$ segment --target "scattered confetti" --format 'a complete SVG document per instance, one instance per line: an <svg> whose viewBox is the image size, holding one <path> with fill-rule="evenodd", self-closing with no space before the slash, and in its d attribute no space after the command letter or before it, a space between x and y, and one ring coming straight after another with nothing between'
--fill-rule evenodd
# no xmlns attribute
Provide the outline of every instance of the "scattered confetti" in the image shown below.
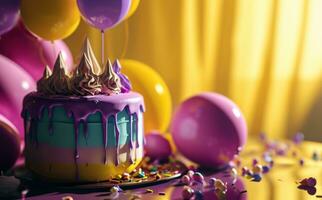
<svg viewBox="0 0 322 200"><path fill-rule="evenodd" d="M258 174L254 174L252 178L252 181L256 182L260 182L262 178L261 175Z"/></svg>
<svg viewBox="0 0 322 200"><path fill-rule="evenodd" d="M204 178L202 174L198 172L194 173L194 175L192 177L193 181L200 183L203 183L204 182Z"/></svg>
<svg viewBox="0 0 322 200"><path fill-rule="evenodd" d="M202 200L203 198L203 193L202 192L198 190L199 191L195 191L194 194L195 196L195 200Z"/></svg>
<svg viewBox="0 0 322 200"><path fill-rule="evenodd" d="M217 179L215 178L210 178L208 182L209 186L214 187Z"/></svg>
<svg viewBox="0 0 322 200"><path fill-rule="evenodd" d="M62 200L73 200L73 197L69 196L66 196L62 197Z"/></svg>
<svg viewBox="0 0 322 200"><path fill-rule="evenodd" d="M114 186L110 188L110 192L113 193L118 193L120 190L119 186Z"/></svg>
<svg viewBox="0 0 322 200"><path fill-rule="evenodd" d="M318 161L319 159L319 158L318 154L315 150L312 155L312 159L315 161Z"/></svg>
<svg viewBox="0 0 322 200"><path fill-rule="evenodd" d="M187 186L184 186L182 193L182 196L184 200L188 200L192 198L194 194L194 190L191 188Z"/></svg>
<svg viewBox="0 0 322 200"><path fill-rule="evenodd" d="M189 177L191 176L185 175L183 176L182 176L181 180L182 184L186 185L190 185L191 178Z"/></svg>
<svg viewBox="0 0 322 200"><path fill-rule="evenodd" d="M269 172L270 171L270 167L268 166L263 166L262 169L263 174L265 174Z"/></svg>
<svg viewBox="0 0 322 200"><path fill-rule="evenodd" d="M304 134L300 132L299 132L295 134L293 138L293 140L294 144L298 145L301 144L304 139Z"/></svg>
<svg viewBox="0 0 322 200"><path fill-rule="evenodd" d="M311 177L307 178L306 178L300 181L299 183L304 186L314 187L315 186L317 182L315 178Z"/></svg>
<svg viewBox="0 0 322 200"><path fill-rule="evenodd" d="M146 193L152 193L155 192L151 189L146 189Z"/></svg>
<svg viewBox="0 0 322 200"><path fill-rule="evenodd" d="M263 170L262 166L260 164L256 164L253 168L253 170L252 170L254 174L261 174Z"/></svg>

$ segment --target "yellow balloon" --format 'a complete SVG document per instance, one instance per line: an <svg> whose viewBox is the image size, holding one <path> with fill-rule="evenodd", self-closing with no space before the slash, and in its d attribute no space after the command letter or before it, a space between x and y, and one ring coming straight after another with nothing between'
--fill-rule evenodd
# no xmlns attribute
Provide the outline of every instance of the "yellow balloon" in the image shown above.
<svg viewBox="0 0 322 200"><path fill-rule="evenodd" d="M132 14L133 16L133 14L136 10L140 2L140 0L132 0L131 5L127 14L125 18L123 19L128 19Z"/></svg>
<svg viewBox="0 0 322 200"><path fill-rule="evenodd" d="M24 23L29 30L36 35L44 39L54 41L52 40L63 39L70 35L76 29L79 24L80 20L80 14L77 5L76 0L21 0L21 15Z"/></svg>
<svg viewBox="0 0 322 200"><path fill-rule="evenodd" d="M170 92L167 86L159 74L150 67L140 62L133 60L121 60L120 62L122 66L122 73L128 76L131 82L134 91L136 91L143 95L146 109L144 116L144 124L145 132L149 132L155 130L157 130L161 132L165 132L168 128L171 117L172 111L172 104Z"/></svg>

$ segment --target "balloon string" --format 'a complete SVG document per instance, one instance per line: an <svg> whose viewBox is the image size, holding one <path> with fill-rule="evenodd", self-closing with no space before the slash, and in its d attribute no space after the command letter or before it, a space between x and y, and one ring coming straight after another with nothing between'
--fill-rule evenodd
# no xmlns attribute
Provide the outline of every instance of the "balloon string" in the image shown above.
<svg viewBox="0 0 322 200"><path fill-rule="evenodd" d="M103 66L104 64L104 38L105 34L104 36L104 30L101 30L101 61Z"/></svg>
<svg viewBox="0 0 322 200"><path fill-rule="evenodd" d="M124 36L125 34L124 39L124 44L121 56L121 58L124 58L126 53L127 53L128 46L129 36L129 26L128 21L127 19L124 23L124 32L125 32Z"/></svg>

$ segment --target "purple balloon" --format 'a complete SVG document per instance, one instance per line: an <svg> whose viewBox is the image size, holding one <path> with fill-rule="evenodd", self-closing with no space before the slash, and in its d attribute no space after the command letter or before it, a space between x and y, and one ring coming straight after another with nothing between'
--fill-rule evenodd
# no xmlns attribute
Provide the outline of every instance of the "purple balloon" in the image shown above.
<svg viewBox="0 0 322 200"><path fill-rule="evenodd" d="M175 144L180 152L189 159L203 166L217 168L227 164L240 150L245 144L247 136L247 126L244 118L238 107L229 99L221 95L214 93L206 92L192 97L184 101L177 109L173 117L171 125L171 131Z"/></svg>
<svg viewBox="0 0 322 200"><path fill-rule="evenodd" d="M148 133L145 137L145 146L144 144L145 155L153 159L162 160L168 158L171 154L172 153L170 144L168 140L159 133L153 132L155 133Z"/></svg>
<svg viewBox="0 0 322 200"><path fill-rule="evenodd" d="M0 171L5 171L13 167L20 154L20 141L19 136L17 130L13 124L7 119L2 115L0 113Z"/></svg>
<svg viewBox="0 0 322 200"><path fill-rule="evenodd" d="M36 84L33 78L25 71L18 65L6 57L1 55L0 56L0 113L2 114L7 118L17 127L22 139L24 137L23 126L23 121L20 115L22 108L22 102L25 95L30 92L36 90Z"/></svg>
<svg viewBox="0 0 322 200"><path fill-rule="evenodd" d="M77 3L80 11L85 21L91 25L101 30L104 30L112 27L116 25L126 16L131 4L131 0L77 0Z"/></svg>
<svg viewBox="0 0 322 200"><path fill-rule="evenodd" d="M14 27L17 22L18 21L20 12L19 11L20 4L20 0L0 0L0 35L9 31Z"/></svg>
<svg viewBox="0 0 322 200"><path fill-rule="evenodd" d="M67 71L71 71L74 69L73 60L72 54L67 46L64 42L60 40L54 41L54 43L37 38L27 31L22 22L19 22L15 28L9 32L1 36L0 41L0 54L1 54L9 58L15 62L23 68L36 80L40 79L42 76L44 68L47 65L52 68L54 64L59 52L62 52L64 58L66 62Z"/></svg>

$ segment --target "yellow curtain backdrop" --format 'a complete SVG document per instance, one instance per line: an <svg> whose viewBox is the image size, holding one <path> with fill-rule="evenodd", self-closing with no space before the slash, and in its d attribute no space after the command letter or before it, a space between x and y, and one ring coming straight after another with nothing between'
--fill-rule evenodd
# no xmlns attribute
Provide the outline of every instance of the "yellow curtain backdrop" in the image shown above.
<svg viewBox="0 0 322 200"><path fill-rule="evenodd" d="M271 137L286 137L301 129L313 103L321 92L322 78L322 0L167 0L142 0L136 12L132 17L105 34L105 46L106 56L113 58L128 58L142 61L157 70L167 83L171 91L174 105L176 105L186 98L201 91L215 91L227 96L237 103L246 117L250 134L256 134L261 131L266 131ZM66 40L76 58L81 48L81 41L87 35L90 39L99 58L100 52L100 32L82 22L77 31Z"/></svg>

